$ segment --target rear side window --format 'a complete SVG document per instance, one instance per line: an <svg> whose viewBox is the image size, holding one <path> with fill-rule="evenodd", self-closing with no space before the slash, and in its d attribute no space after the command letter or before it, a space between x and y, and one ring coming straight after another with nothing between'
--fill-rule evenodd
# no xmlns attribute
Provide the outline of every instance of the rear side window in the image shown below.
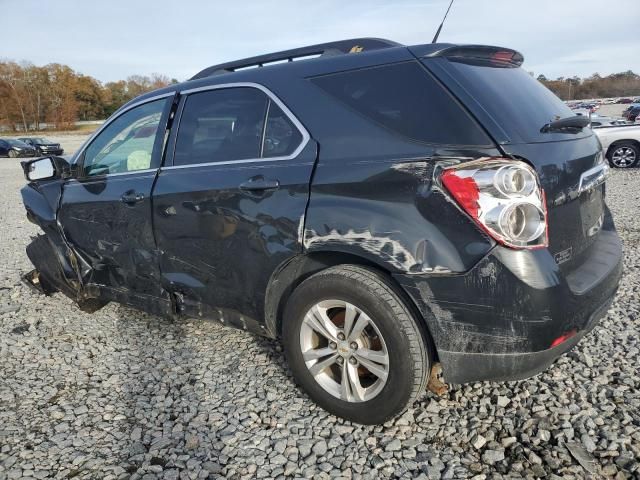
<svg viewBox="0 0 640 480"><path fill-rule="evenodd" d="M491 141L485 133L452 96L421 66L416 62L406 62L315 77L310 80L327 93L345 104L370 120L396 133L415 141L427 143L455 145L491 145Z"/></svg>
<svg viewBox="0 0 640 480"><path fill-rule="evenodd" d="M265 134L263 152L263 156L270 158L291 155L303 140L302 135L278 105L271 101L269 106L269 110Z"/></svg>
<svg viewBox="0 0 640 480"><path fill-rule="evenodd" d="M180 122L174 156L174 165L180 165L210 163L289 156L297 149L303 138L300 132L275 102L261 90L249 87L236 87L232 88L217 89L191 94L187 97Z"/></svg>

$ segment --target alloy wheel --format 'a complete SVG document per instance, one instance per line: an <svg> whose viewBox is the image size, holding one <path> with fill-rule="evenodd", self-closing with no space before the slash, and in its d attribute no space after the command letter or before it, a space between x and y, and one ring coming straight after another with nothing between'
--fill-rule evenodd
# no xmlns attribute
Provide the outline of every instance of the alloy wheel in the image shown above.
<svg viewBox="0 0 640 480"><path fill-rule="evenodd" d="M319 302L306 313L300 329L300 345L305 364L317 383L326 391L335 397L348 402L365 402L372 399L380 393L386 384L389 373L389 357L385 342L375 322L363 311L356 306L345 301L332 299Z"/></svg>
<svg viewBox="0 0 640 480"><path fill-rule="evenodd" d="M627 146L622 146L613 151L611 156L611 160L614 165L619 168L625 168L630 166L634 164L636 160L636 154L635 150Z"/></svg>

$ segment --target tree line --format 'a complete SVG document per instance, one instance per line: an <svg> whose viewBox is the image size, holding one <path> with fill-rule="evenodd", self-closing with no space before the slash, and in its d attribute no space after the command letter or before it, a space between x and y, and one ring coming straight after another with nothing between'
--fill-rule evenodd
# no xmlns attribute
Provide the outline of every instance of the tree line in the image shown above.
<svg viewBox="0 0 640 480"><path fill-rule="evenodd" d="M640 75L630 71L612 74L604 77L596 73L586 78L581 78L577 76L569 77L560 77L554 80L547 79L544 75L540 75L536 78L563 100L572 100L602 98L625 97L636 97L640 96Z"/></svg>
<svg viewBox="0 0 640 480"><path fill-rule="evenodd" d="M160 74L130 76L125 80L103 83L92 77L78 73L67 66L55 63L40 67L28 63L0 62L0 125L15 131L32 129L39 130L44 122L56 129L73 129L77 120L100 120L106 118L126 102L145 92L166 86L177 81ZM548 79L542 74L536 78L563 100L632 96L640 96L640 76L630 71L603 76L596 73L587 78L573 77L560 77L554 80Z"/></svg>
<svg viewBox="0 0 640 480"><path fill-rule="evenodd" d="M166 86L178 81L159 74L148 76L136 75L130 76L125 80L103 83L90 76L81 74L64 65L54 63L40 67L28 63L0 62L0 124L14 131L34 129L39 130L43 123L61 130L74 128L76 120L98 120L106 118L126 102L145 92Z"/></svg>

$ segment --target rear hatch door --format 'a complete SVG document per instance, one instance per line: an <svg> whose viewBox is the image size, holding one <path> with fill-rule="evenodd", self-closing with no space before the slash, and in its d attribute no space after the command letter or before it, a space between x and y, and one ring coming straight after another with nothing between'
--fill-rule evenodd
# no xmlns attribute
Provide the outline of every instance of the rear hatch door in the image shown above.
<svg viewBox="0 0 640 480"><path fill-rule="evenodd" d="M603 169L601 145L589 127L556 130L545 128L552 122L574 116L573 112L556 96L519 66L522 62L522 56L513 50L472 46L468 47L451 47L425 55L418 46L413 51L428 69L459 99L482 124L506 154L526 160L536 169L545 192L548 210L550 251L563 269L570 268L580 261L581 255L595 240L604 220L604 184L594 180Z"/></svg>

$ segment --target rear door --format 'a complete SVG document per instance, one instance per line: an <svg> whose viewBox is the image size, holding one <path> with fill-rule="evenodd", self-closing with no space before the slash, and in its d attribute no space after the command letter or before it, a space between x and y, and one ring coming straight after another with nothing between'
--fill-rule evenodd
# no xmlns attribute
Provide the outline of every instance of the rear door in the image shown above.
<svg viewBox="0 0 640 480"><path fill-rule="evenodd" d="M573 112L556 96L524 70L508 60L513 56L521 57L516 52L485 47L467 52L463 47L454 49L451 56L428 57L421 60L462 102L480 121L507 154L525 159L536 169L545 192L548 212L550 250L558 262L569 266L594 242L604 220L604 185L583 192L580 188L588 178L588 172L603 161L600 143L590 128L544 132L541 127L555 120L573 116Z"/></svg>
<svg viewBox="0 0 640 480"><path fill-rule="evenodd" d="M263 319L265 293L271 274L284 262L301 251L300 235L309 193L309 184L316 156L316 146L304 128L283 103L263 87L251 83L237 86L211 87L203 91L184 92L169 143L169 164L161 169L153 193L153 218L164 288L176 292L180 307L186 314L219 317L227 310L241 315L242 328L262 328L248 319Z"/></svg>
<svg viewBox="0 0 640 480"><path fill-rule="evenodd" d="M154 299L168 296L162 291L151 220L151 191L161 160L167 119L173 95L147 102L129 109L111 121L88 145L79 157L80 167L76 178L68 180L64 186L58 217L66 239L87 264L85 283L99 286L101 293L110 299L142 307L146 309L162 305ZM159 313L167 313L161 308Z"/></svg>

